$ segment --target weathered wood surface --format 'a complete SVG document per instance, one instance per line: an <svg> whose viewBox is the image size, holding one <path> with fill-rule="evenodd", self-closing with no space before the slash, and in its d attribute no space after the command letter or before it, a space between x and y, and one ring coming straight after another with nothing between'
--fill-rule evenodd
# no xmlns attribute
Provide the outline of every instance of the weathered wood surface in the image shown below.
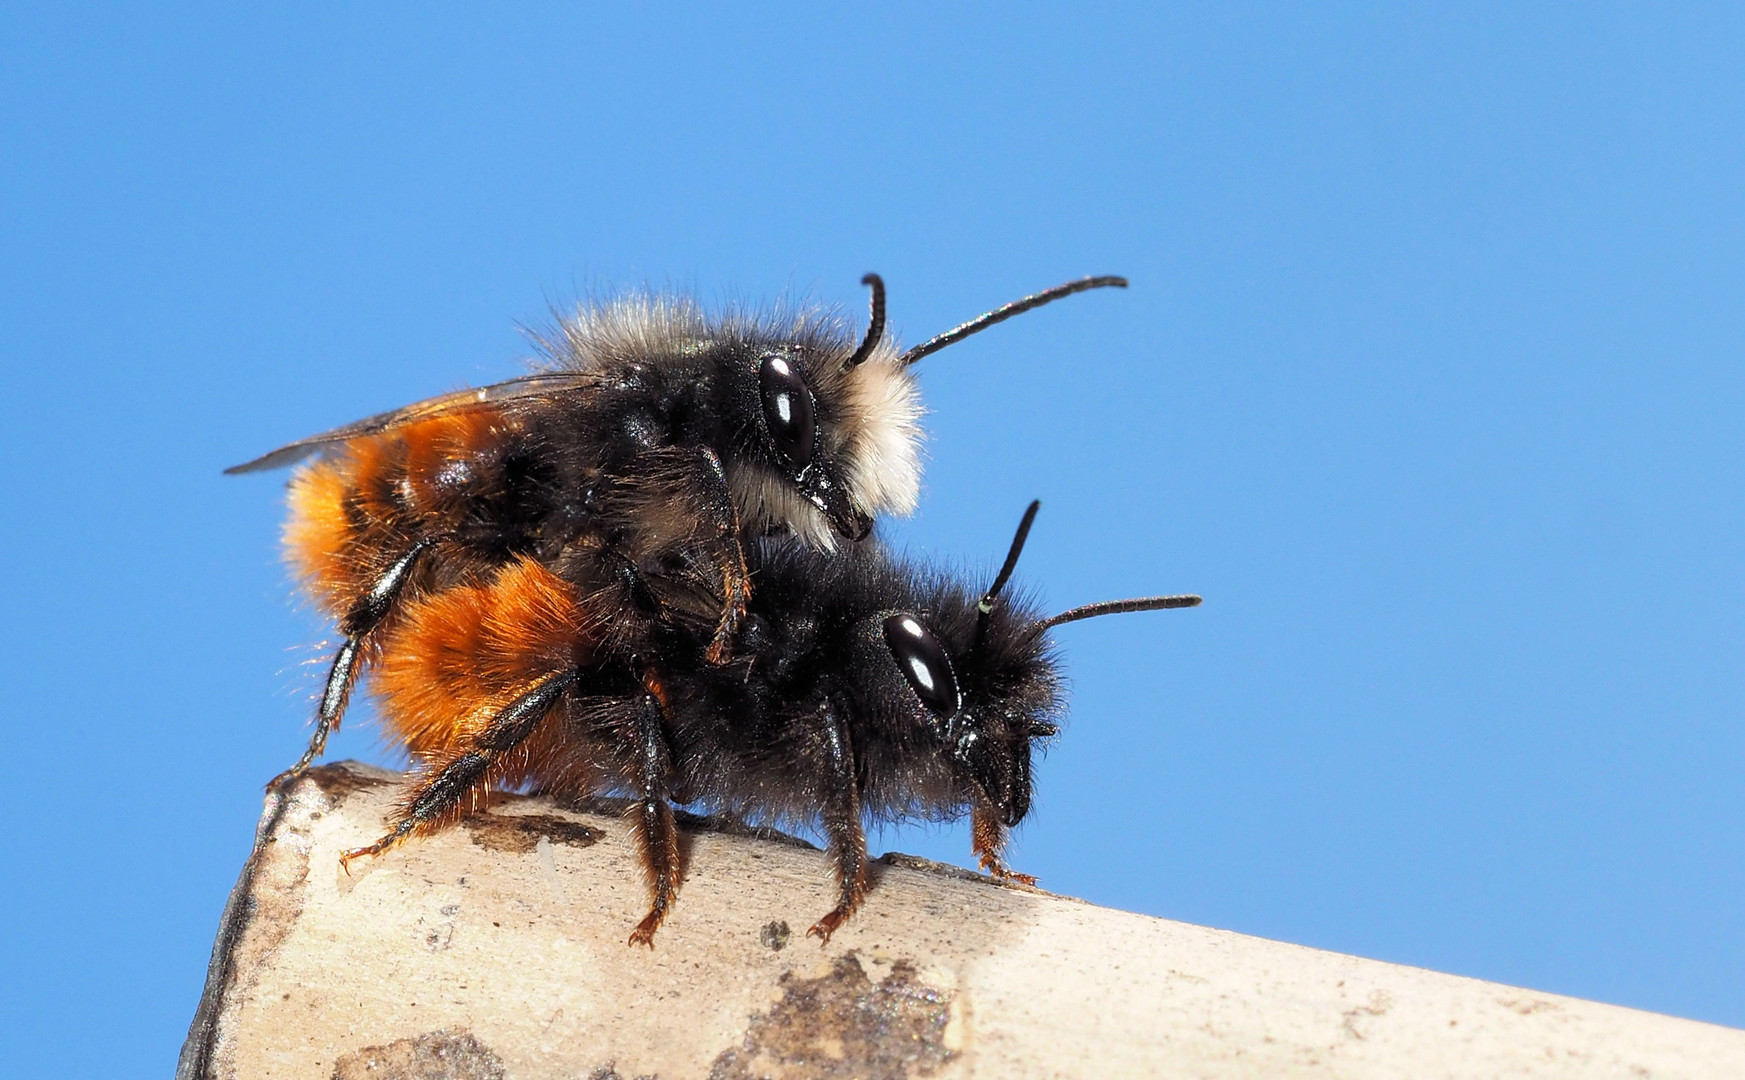
<svg viewBox="0 0 1745 1080"><path fill-rule="evenodd" d="M240 1078L554 1078L925 1077L1745 1077L1745 1032L1118 912L899 857L882 865L865 908L822 950L803 930L832 904L825 857L803 846L699 825L687 830L687 873L679 904L650 951L625 945L646 901L625 825L610 814L577 812L540 799L511 798L447 831L341 873L338 852L376 838L397 788L397 775L349 763L320 768L286 792L269 796L256 850L226 912L204 997L184 1051L178 1076Z"/></svg>

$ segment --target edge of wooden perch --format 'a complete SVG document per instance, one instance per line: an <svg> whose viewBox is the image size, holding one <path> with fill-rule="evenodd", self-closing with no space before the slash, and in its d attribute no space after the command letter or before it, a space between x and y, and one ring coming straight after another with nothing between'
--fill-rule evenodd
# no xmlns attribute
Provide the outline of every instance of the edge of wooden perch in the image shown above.
<svg viewBox="0 0 1745 1080"><path fill-rule="evenodd" d="M653 952L625 944L647 901L626 828L609 799L578 806L519 795L343 875L337 853L374 838L399 790L400 774L339 762L268 794L255 846L224 909L203 992L177 1067L178 1080L241 1077L552 1079L866 1077L1255 1076L1745 1076L1745 1032L1095 907L905 855L882 857L865 908L822 949L803 930L830 905L832 887L823 853L784 834L689 815L682 820L687 881Z"/></svg>

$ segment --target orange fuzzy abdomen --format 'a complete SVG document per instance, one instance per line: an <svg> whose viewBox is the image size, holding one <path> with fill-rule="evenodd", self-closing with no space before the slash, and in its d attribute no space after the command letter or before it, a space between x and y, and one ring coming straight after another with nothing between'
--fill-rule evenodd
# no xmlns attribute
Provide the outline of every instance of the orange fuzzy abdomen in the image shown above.
<svg viewBox="0 0 1745 1080"><path fill-rule="evenodd" d="M301 468L291 479L288 498L290 514L283 532L286 558L316 603L330 616L338 620L375 585L382 574L420 539L445 533L464 515L468 499L488 492L493 479L490 464L521 428L499 411L478 410L415 421L384 433L351 439L338 453Z"/></svg>
<svg viewBox="0 0 1745 1080"><path fill-rule="evenodd" d="M487 581L454 587L423 599L405 611L394 632L383 645L375 683L385 736L428 764L441 764L458 752L506 707L544 678L589 664L601 625L585 611L574 587L536 562L524 559L508 564ZM508 786L553 779L574 767L574 747L565 745L560 707L518 748L513 759L492 774L491 782Z"/></svg>

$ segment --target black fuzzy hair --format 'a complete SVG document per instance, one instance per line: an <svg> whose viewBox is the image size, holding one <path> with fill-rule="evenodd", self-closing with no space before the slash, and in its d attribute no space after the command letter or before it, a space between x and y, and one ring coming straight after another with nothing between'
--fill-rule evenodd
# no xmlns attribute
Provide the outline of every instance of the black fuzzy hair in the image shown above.
<svg viewBox="0 0 1745 1080"><path fill-rule="evenodd" d="M722 808L787 823L814 819L826 794L804 748L811 712L831 700L846 714L864 812L873 821L953 818L993 796L952 755L944 724L913 695L883 642L870 632L873 622L898 612L914 615L946 649L964 698L959 724L973 724L994 748L994 767L1016 820L1030 803L1029 753L1037 731L1050 731L1063 706L1059 663L1032 607L1017 596L1002 596L977 647L979 591L954 576L899 559L865 543L829 557L786 538L766 538L748 549L753 598L735 650L738 662L722 669L695 662L670 682L690 689L690 699L675 708L675 751L688 785Z"/></svg>

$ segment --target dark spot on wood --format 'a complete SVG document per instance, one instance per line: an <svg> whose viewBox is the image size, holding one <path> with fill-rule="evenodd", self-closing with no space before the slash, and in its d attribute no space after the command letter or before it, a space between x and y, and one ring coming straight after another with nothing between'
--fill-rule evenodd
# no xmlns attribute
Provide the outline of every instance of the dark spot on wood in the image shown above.
<svg viewBox="0 0 1745 1080"><path fill-rule="evenodd" d="M950 864L898 852L888 852L872 861L880 866L910 869L957 880L971 881L990 885L1014 887L1024 891L1037 891L1033 889L1021 887L995 877Z"/></svg>
<svg viewBox="0 0 1745 1080"><path fill-rule="evenodd" d="M999 878L951 864L939 862L898 852L887 852L871 862L878 867L895 867L923 872L952 879L968 881L1010 889L1016 891L1036 894L1045 892L1034 886Z"/></svg>
<svg viewBox="0 0 1745 1080"><path fill-rule="evenodd" d="M472 842L488 849L516 854L528 854L533 852L542 836L550 838L553 843L577 847L589 847L604 838L604 833L592 827L557 816L540 814L502 815L485 813L468 815L460 821Z"/></svg>
<svg viewBox="0 0 1745 1080"><path fill-rule="evenodd" d="M354 793L372 790L396 783L396 777L376 776L354 770L341 763L312 767L304 775L304 779L315 784L327 797L337 803L342 802Z"/></svg>
<svg viewBox="0 0 1745 1080"><path fill-rule="evenodd" d="M872 861L882 866L896 867L924 872L953 879L973 881L988 884L999 884L996 878L960 867L898 852L888 852Z"/></svg>
<svg viewBox="0 0 1745 1080"><path fill-rule="evenodd" d="M674 813L675 821L679 829L686 832L711 832L768 841L806 850L817 851L817 846L803 839L771 827L751 824L730 815L702 815L675 808ZM561 798L554 796L562 808L578 812L613 817L625 817L634 805L634 800L622 798L593 796L576 798Z"/></svg>
<svg viewBox="0 0 1745 1080"><path fill-rule="evenodd" d="M684 811L675 811L675 818L680 829L693 832L711 832L766 841L810 851L818 851L817 846L803 839L768 826L754 825L731 817L698 815Z"/></svg>
<svg viewBox="0 0 1745 1080"><path fill-rule="evenodd" d="M332 1076L334 1080L504 1080L505 1073L502 1060L468 1031L442 1029L388 1044L366 1047L338 1058Z"/></svg>
<svg viewBox="0 0 1745 1080"><path fill-rule="evenodd" d="M912 963L899 960L885 979L875 986L853 954L838 959L828 974L811 980L784 973L780 981L785 995L765 1014L754 1016L741 1045L723 1052L712 1064L709 1080L802 1080L898 1080L931 1075L958 1055L944 1046L944 1032L949 1019L951 995L921 982Z"/></svg>

